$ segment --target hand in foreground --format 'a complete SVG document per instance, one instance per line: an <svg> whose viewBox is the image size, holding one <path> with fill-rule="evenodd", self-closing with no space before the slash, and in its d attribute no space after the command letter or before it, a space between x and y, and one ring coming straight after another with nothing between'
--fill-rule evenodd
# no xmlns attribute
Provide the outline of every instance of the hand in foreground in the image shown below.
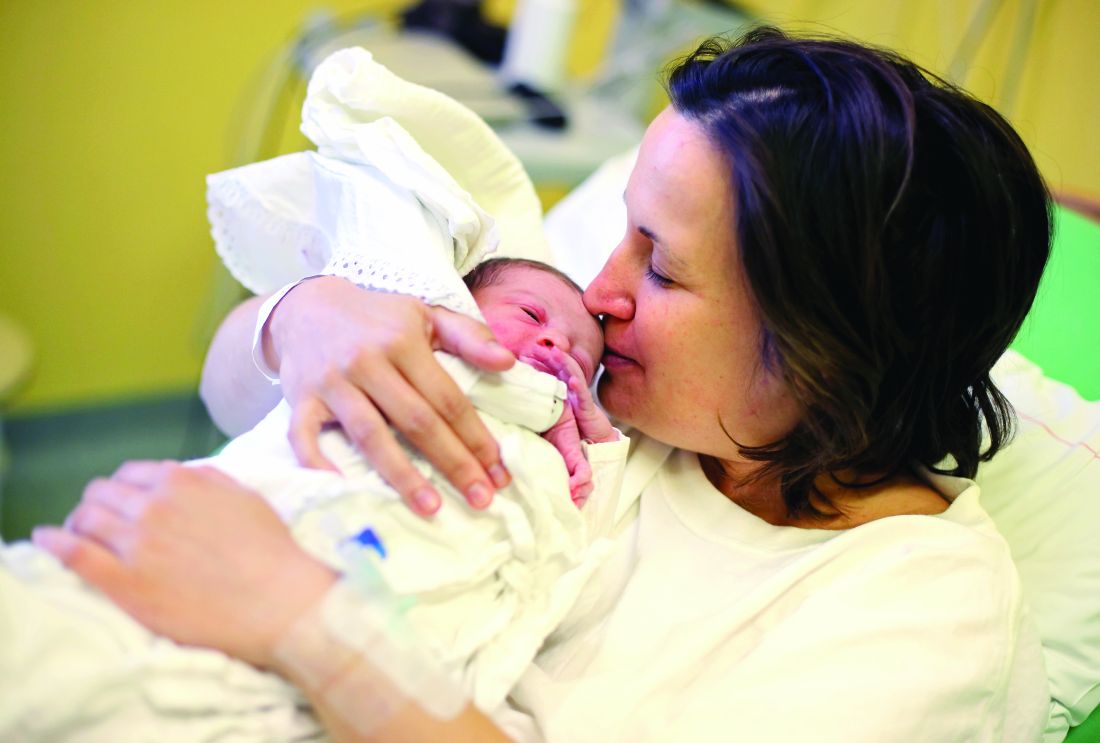
<svg viewBox="0 0 1100 743"><path fill-rule="evenodd" d="M64 528L44 527L35 530L33 540L97 588L149 629L182 643L213 648L261 667L269 665L273 648L290 624L320 599L337 577L331 570L302 550L265 500L214 469L184 467L176 463L137 461L124 464L111 478L91 481Z"/></svg>
<svg viewBox="0 0 1100 743"><path fill-rule="evenodd" d="M336 421L383 478L420 514L433 514L440 506L440 495L413 466L386 423L391 423L477 508L488 506L494 489L510 482L497 445L467 399L431 354L442 348L485 370L501 371L512 366L515 357L495 340L487 327L469 318L426 305L411 297L365 291L337 277L321 277L302 283L286 295L272 315L264 335L264 352L271 367L279 370L285 396L293 409L290 442L300 461L307 466L335 469L320 451L316 440L323 424Z"/></svg>

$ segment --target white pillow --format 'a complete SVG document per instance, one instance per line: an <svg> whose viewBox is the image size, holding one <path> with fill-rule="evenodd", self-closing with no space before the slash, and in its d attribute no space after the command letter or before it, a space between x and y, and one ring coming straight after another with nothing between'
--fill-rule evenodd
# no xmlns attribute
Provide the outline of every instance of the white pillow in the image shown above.
<svg viewBox="0 0 1100 743"><path fill-rule="evenodd" d="M1017 434L1008 447L979 468L977 479L982 488L981 502L1009 544L1043 643L1052 697L1052 724L1065 728L1079 724L1100 702L1100 402L1086 402L1069 386L1044 377L1040 368L1011 350L994 367L994 381L1015 407L1018 419Z"/></svg>
<svg viewBox="0 0 1100 743"><path fill-rule="evenodd" d="M976 478L982 487L982 503L1009 544L1042 640L1052 696L1051 719L1046 741L1061 740L1067 727L1079 724L1100 702L1100 456L1100 403L1085 402L1072 388L1044 377L1039 368L1011 350L994 367L994 380L1018 411L1019 423L1016 439L990 462L982 465ZM585 287L594 277L622 235L626 220L622 197L636 154L636 150L613 158L549 212L544 223L557 266Z"/></svg>

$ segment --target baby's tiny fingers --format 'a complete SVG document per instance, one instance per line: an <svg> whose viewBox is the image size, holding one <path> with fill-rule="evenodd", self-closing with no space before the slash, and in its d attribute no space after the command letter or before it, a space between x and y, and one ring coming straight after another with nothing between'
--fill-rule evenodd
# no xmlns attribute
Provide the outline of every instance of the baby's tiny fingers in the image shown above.
<svg viewBox="0 0 1100 743"><path fill-rule="evenodd" d="M594 490L594 484L590 482L586 482L581 484L576 490L571 492L571 498L576 506L579 508L583 507Z"/></svg>

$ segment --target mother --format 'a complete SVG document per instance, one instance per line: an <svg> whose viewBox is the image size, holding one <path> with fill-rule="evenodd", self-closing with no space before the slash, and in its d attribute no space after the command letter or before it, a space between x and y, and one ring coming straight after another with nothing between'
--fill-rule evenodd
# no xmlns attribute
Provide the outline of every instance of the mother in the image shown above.
<svg viewBox="0 0 1100 743"><path fill-rule="evenodd" d="M629 219L625 236L584 296L588 310L603 317L607 343L599 399L638 439L620 509L615 552L515 690L510 735L568 740L1035 740L1044 725L1048 696L1038 646L1026 620L1014 569L968 478L1007 441L1012 412L988 376L1030 307L1051 244L1047 192L1022 142L995 111L892 54L840 41L791 39L765 28L728 47L708 41L670 73L671 106L649 127L625 195ZM373 655L351 652L312 610L337 578L299 550L259 498L212 474L138 462L86 497L69 531L42 531L36 538L150 627L183 641L215 647L285 675L304 690L337 738L492 740L504 733L472 707L450 720L433 715L415 680L393 680ZM408 463L382 422L389 419L432 458L476 506L507 477L483 428L428 353L435 344L491 369L511 363L483 329L400 297L368 294L331 278L296 287L277 307L263 334L263 350L296 410L293 440L303 460L318 462L313 437L323 422L336 417L415 509L435 511L440 499ZM262 408L270 393L248 380L247 337L257 309L253 300L227 320L208 362L208 400L218 407Z"/></svg>

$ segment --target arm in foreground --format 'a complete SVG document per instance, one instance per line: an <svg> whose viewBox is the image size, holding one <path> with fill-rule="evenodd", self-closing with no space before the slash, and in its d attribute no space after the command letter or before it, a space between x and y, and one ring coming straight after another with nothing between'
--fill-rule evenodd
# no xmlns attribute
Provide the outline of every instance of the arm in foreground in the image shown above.
<svg viewBox="0 0 1100 743"><path fill-rule="evenodd" d="M266 501L226 476L210 468L186 468L172 462L130 462L109 478L91 482L65 528L36 529L34 540L151 630L183 644L214 648L262 668L282 674L305 693L335 741L415 741L431 739L485 741L508 740L487 718L469 704L452 720L438 720L424 711L409 694L387 697L399 701L381 712L365 698L338 692L393 689L392 681L367 658L324 631L301 632L302 623L323 621L313 610L333 588L339 577L300 548Z"/></svg>
<svg viewBox="0 0 1100 743"><path fill-rule="evenodd" d="M227 435L236 436L252 428L278 403L282 396L281 389L269 381L255 366L250 349L258 311L266 298L259 296L244 301L229 313L216 332L204 362L200 386L200 395L213 421Z"/></svg>

